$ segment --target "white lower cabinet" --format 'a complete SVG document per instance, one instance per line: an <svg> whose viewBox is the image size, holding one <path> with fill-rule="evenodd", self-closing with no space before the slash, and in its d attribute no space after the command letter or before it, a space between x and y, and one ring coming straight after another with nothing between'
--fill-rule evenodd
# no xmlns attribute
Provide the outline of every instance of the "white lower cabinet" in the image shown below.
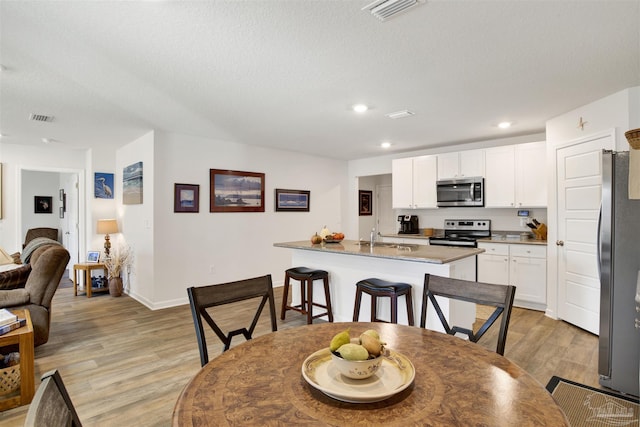
<svg viewBox="0 0 640 427"><path fill-rule="evenodd" d="M538 245L491 243L478 242L478 247L487 251L478 255L478 281L487 283L508 284L516 286L516 292L513 305L533 309L546 310L546 247Z"/></svg>

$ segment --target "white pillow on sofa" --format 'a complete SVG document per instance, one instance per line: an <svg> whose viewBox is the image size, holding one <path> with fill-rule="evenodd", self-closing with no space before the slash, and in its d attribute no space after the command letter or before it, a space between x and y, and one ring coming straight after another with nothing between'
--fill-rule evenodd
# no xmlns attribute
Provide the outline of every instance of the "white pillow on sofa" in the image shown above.
<svg viewBox="0 0 640 427"><path fill-rule="evenodd" d="M5 251L1 248L0 249L0 265L13 264L14 264L14 259Z"/></svg>

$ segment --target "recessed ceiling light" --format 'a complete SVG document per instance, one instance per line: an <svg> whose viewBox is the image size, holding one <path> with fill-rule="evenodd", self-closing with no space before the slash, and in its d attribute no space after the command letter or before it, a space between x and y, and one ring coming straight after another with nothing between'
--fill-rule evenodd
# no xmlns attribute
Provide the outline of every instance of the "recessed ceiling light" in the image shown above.
<svg viewBox="0 0 640 427"><path fill-rule="evenodd" d="M352 107L355 112L362 113L366 112L368 110L368 106L364 104L356 104Z"/></svg>
<svg viewBox="0 0 640 427"><path fill-rule="evenodd" d="M499 122L497 126L502 129L507 129L511 127L512 126L512 122L508 122L506 121L504 122Z"/></svg>
<svg viewBox="0 0 640 427"><path fill-rule="evenodd" d="M386 142L382 142L380 146L382 147L380 148L386 149L390 148L392 144L390 143L392 142L384 141Z"/></svg>

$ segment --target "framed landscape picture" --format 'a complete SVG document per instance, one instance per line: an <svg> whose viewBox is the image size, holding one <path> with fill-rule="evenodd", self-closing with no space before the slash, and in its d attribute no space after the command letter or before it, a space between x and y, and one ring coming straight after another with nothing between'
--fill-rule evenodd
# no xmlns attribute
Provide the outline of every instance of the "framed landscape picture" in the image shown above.
<svg viewBox="0 0 640 427"><path fill-rule="evenodd" d="M215 169L210 169L210 212L265 212L264 199L265 177L264 173L247 172Z"/></svg>
<svg viewBox="0 0 640 427"><path fill-rule="evenodd" d="M275 189L275 210L278 212L282 211L297 212L309 212L310 208L310 191L301 190L297 190Z"/></svg>
<svg viewBox="0 0 640 427"><path fill-rule="evenodd" d="M195 213L199 212L199 185L189 184L176 184L174 186L174 212L193 212Z"/></svg>
<svg viewBox="0 0 640 427"><path fill-rule="evenodd" d="M372 215L372 191L359 190L359 216L368 216Z"/></svg>
<svg viewBox="0 0 640 427"><path fill-rule="evenodd" d="M49 196L34 196L34 212L38 214L42 213L49 214L53 213L52 205L52 201L53 197Z"/></svg>

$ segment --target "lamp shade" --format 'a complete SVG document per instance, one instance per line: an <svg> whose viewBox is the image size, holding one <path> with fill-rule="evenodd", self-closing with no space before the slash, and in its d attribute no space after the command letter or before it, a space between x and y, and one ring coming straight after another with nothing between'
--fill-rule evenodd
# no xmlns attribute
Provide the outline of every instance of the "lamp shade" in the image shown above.
<svg viewBox="0 0 640 427"><path fill-rule="evenodd" d="M97 227L97 234L109 234L118 233L118 225L116 219L104 219L98 220Z"/></svg>

